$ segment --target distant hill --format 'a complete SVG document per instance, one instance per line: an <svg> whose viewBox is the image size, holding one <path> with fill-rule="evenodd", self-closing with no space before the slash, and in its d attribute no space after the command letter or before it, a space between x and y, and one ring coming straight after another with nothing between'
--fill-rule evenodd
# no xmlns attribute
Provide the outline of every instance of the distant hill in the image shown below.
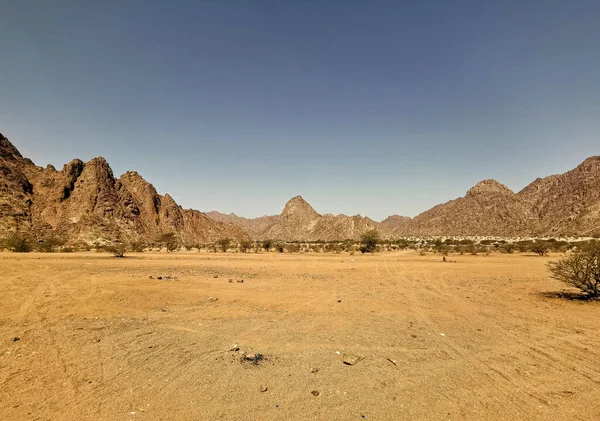
<svg viewBox="0 0 600 421"><path fill-rule="evenodd" d="M264 216L257 218L246 218L236 215L235 213L225 214L216 211L212 211L205 214L216 221L230 223L238 225L251 235L254 238L259 237L262 232L270 226L275 223L278 217L277 215L269 216Z"/></svg>
<svg viewBox="0 0 600 421"><path fill-rule="evenodd" d="M322 215L316 212L301 196L297 196L288 201L276 222L259 235L260 238L267 238L286 241L330 241L350 239L357 240L368 230L380 228L378 223L368 218L358 215L354 216L338 215Z"/></svg>

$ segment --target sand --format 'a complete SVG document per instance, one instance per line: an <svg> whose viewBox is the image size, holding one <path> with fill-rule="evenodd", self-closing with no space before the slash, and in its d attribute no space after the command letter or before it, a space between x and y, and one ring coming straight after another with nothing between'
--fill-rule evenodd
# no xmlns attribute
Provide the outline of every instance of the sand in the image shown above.
<svg viewBox="0 0 600 421"><path fill-rule="evenodd" d="M366 256L343 254L277 254L139 253L123 259L93 253L25 254L0 253L0 420L594 420L599 419L600 361L600 303L550 298L542 293L564 290L563 284L549 278L545 263L560 256L540 257L528 255L450 256L446 264L436 255L419 256L416 252L392 252ZM245 354L262 354L265 359L257 363L242 361ZM352 357L355 365L343 364Z"/></svg>

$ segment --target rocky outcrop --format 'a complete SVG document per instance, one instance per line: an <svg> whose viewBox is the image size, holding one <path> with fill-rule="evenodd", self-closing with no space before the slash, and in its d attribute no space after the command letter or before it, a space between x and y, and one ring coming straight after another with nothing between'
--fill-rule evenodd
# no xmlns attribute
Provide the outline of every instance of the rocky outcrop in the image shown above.
<svg viewBox="0 0 600 421"><path fill-rule="evenodd" d="M261 233L276 222L278 217L277 215L271 216L264 216L257 218L246 218L236 215L235 213L225 214L216 211L212 211L205 214L212 219L217 221L231 223L239 226L251 235L255 239L259 239Z"/></svg>
<svg viewBox="0 0 600 421"><path fill-rule="evenodd" d="M379 224L371 219L358 215L354 216L338 215L322 215L316 212L301 196L297 196L288 201L276 222L262 233L259 237L285 241L318 241L357 240L368 230L379 228Z"/></svg>
<svg viewBox="0 0 600 421"><path fill-rule="evenodd" d="M160 234L174 232L182 244L213 242L226 237L236 240L248 239L249 235L236 225L214 221L199 211L182 209L171 196L158 194L153 186L135 172L127 172L120 178L115 178L107 161L101 157L95 158L86 163L74 159L60 171L51 166L44 168L35 166L32 162L22 157L18 150L3 136L0 143L0 225L5 232L19 231L40 239L51 236L57 236L69 242L93 242L99 240L153 242Z"/></svg>

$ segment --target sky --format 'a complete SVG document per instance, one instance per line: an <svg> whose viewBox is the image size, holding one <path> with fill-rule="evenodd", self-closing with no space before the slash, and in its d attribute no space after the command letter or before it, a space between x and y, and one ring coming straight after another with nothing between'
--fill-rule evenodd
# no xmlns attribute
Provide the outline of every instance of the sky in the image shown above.
<svg viewBox="0 0 600 421"><path fill-rule="evenodd" d="M392 214L413 216L437 204L462 196L476 182L493 177L516 192L536 178L571 170L589 156L600 154L600 0L351 1L301 0L243 1L118 1L0 0L0 131L38 165L54 164L58 169L71 160L105 156L116 175L135 169L161 193L168 193L185 208L231 212L248 217L280 213L287 200L300 194L320 213L362 214L379 221Z"/></svg>

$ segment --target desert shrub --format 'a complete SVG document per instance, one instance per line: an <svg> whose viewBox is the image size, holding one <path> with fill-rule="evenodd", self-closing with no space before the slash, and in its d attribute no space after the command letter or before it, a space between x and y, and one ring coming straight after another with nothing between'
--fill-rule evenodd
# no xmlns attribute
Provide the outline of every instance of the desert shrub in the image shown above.
<svg viewBox="0 0 600 421"><path fill-rule="evenodd" d="M133 252L143 252L146 247L146 245L140 242L131 242L129 245L129 249Z"/></svg>
<svg viewBox="0 0 600 421"><path fill-rule="evenodd" d="M245 253L252 247L252 242L249 240L245 239L241 241L240 242L240 247L241 251Z"/></svg>
<svg viewBox="0 0 600 421"><path fill-rule="evenodd" d="M270 250L273 245L273 240L268 239L263 242L263 247L267 252L270 251Z"/></svg>
<svg viewBox="0 0 600 421"><path fill-rule="evenodd" d="M363 245L360 249L362 253L369 252L371 253L377 250L377 245L380 239L378 231L375 228L364 233L361 238L361 241ZM365 248L365 252L363 252L363 246Z"/></svg>
<svg viewBox="0 0 600 421"><path fill-rule="evenodd" d="M64 245L64 241L63 241L56 237L50 237L43 240L40 240L36 246L36 251L48 253L53 252L59 247Z"/></svg>
<svg viewBox="0 0 600 421"><path fill-rule="evenodd" d="M30 239L24 236L17 234L12 234L5 242L6 248L14 252L23 253L27 253L32 251L32 247Z"/></svg>
<svg viewBox="0 0 600 421"><path fill-rule="evenodd" d="M472 243L465 246L465 252L466 252L472 255L477 255L479 251L478 247Z"/></svg>
<svg viewBox="0 0 600 421"><path fill-rule="evenodd" d="M301 245L293 243L295 244L286 244L285 249L290 253L296 253L300 251L300 246Z"/></svg>
<svg viewBox="0 0 600 421"><path fill-rule="evenodd" d="M516 247L514 244L510 243L506 243L501 246L500 250L505 253L510 254L511 254L515 251Z"/></svg>
<svg viewBox="0 0 600 421"><path fill-rule="evenodd" d="M122 258L124 257L127 250L127 245L123 244L118 243L120 244L115 244L107 246L106 246L104 250L109 253L113 254L114 256L118 258Z"/></svg>
<svg viewBox="0 0 600 421"><path fill-rule="evenodd" d="M568 256L558 261L548 263L548 267L553 278L579 289L590 297L600 297L600 242L596 241L576 250Z"/></svg>
<svg viewBox="0 0 600 421"><path fill-rule="evenodd" d="M549 247L546 241L537 241L531 245L530 250L530 251L542 256L546 255L549 251Z"/></svg>
<svg viewBox="0 0 600 421"><path fill-rule="evenodd" d="M217 241L217 244L219 248L222 252L226 252L228 249L230 245L231 241L231 239L227 238L222 238Z"/></svg>
<svg viewBox="0 0 600 421"><path fill-rule="evenodd" d="M63 253L70 253L74 252L74 248L69 246L65 246L67 247L63 247L59 250Z"/></svg>

